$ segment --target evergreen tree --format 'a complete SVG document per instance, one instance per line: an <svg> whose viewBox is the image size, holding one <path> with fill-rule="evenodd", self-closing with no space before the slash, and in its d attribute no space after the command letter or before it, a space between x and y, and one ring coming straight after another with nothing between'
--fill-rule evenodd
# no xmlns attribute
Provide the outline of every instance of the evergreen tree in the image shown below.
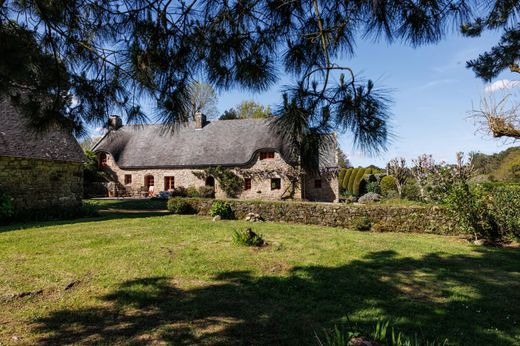
<svg viewBox="0 0 520 346"><path fill-rule="evenodd" d="M190 108L190 84L197 78L205 80L218 91L236 87L255 92L266 90L277 82L281 69L296 81L285 89L279 107L272 112L278 117L274 128L290 139L294 149L305 157L316 155L325 135L334 129L351 130L357 147L375 152L385 149L388 136L387 125L389 100L384 91L375 87L373 81L360 79L349 66L339 66L336 61L353 55L356 40L359 36L404 42L413 46L435 42L442 38L454 21L468 21L471 8L465 0L404 1L324 0L302 1L270 0L203 0L191 2L163 0L110 1L104 0L2 0L0 7L0 96L13 96L18 106L43 128L47 123L58 122L72 126L80 134L85 124L104 124L109 114L124 113L128 122L144 122L151 115L144 113L140 106L144 99L155 103L154 120L172 124L189 121ZM303 160L317 167L312 160Z"/></svg>

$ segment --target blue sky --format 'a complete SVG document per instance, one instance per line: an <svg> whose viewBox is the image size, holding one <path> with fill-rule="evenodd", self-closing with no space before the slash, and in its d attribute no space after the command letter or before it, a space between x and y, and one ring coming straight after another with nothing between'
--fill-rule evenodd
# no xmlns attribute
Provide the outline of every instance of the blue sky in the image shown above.
<svg viewBox="0 0 520 346"><path fill-rule="evenodd" d="M475 78L473 72L465 68L465 62L488 49L499 40L499 33L489 32L478 38L465 38L455 33L437 45L420 47L416 49L399 44L375 43L371 41L358 41L355 57L339 62L343 65L352 66L357 73L391 90L393 100L391 126L395 136L386 153L373 157L367 157L354 150L349 132L340 135L340 144L355 166L373 164L384 166L389 159L399 156L405 157L408 161L424 153L432 154L436 160L453 161L457 151L469 152L476 151L491 153L500 151L508 147L503 142L475 133L476 129L472 120L468 118L468 111L477 106L486 86L483 82ZM280 89L289 80L283 75L278 85L261 94L254 94L238 90L220 93L218 107L220 112L232 107L244 100L252 99L262 104L274 106L281 100ZM504 73L498 79L515 79L511 73Z"/></svg>

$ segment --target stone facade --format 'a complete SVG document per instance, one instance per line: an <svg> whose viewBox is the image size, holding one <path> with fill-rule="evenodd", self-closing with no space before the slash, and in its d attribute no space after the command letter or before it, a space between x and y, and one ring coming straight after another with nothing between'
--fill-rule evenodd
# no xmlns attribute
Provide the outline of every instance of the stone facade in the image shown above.
<svg viewBox="0 0 520 346"><path fill-rule="evenodd" d="M335 203L284 202L252 201L227 200L231 205L237 219L243 219L250 213L259 214L265 221L295 223L355 229L355 222L361 218L368 218L372 224L371 230L378 232L405 232L428 233L451 235L463 233L457 222L451 215L447 209L436 206L402 206L380 205L358 205ZM200 215L207 215L214 200L208 199L185 198Z"/></svg>
<svg viewBox="0 0 520 346"><path fill-rule="evenodd" d="M12 197L15 210L23 210L40 209L56 207L72 207L81 205L83 190L83 164L79 162L65 162L49 160L0 156L0 188L5 191Z"/></svg>
<svg viewBox="0 0 520 346"><path fill-rule="evenodd" d="M235 173L244 177L251 177L251 189L244 189L237 197L241 199L281 200L286 199L304 199L334 202L339 199L339 188L336 176L324 177L304 176L294 186L284 172L288 172L292 167L284 161L279 153L275 152L274 158L260 159L261 154L257 153L251 165L234 169ZM134 196L142 195L148 190L146 184L147 176L153 176L154 186L153 193L156 194L161 191L165 191L165 177L174 177L174 187L197 187L206 186L206 181L197 177L193 172L202 172L202 170L193 168L171 169L154 168L146 169L123 169L119 167L113 157L108 153L98 153L98 155L106 155L106 165L104 169L109 179L117 183L119 189L123 188ZM215 192L216 198L226 198L225 194L220 187L218 181L215 181ZM280 189L273 189L272 179L280 178ZM316 187L315 179L321 180L321 187ZM130 176L131 183L126 183L125 176ZM117 194L115 190L110 194Z"/></svg>

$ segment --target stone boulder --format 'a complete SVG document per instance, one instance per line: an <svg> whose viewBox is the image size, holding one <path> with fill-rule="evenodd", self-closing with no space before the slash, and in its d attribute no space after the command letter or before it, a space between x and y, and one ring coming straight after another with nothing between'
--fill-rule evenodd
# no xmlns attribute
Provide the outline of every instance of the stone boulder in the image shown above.
<svg viewBox="0 0 520 346"><path fill-rule="evenodd" d="M266 221L258 214L254 213L250 212L252 213L248 213L245 218L245 221L254 222L261 222Z"/></svg>
<svg viewBox="0 0 520 346"><path fill-rule="evenodd" d="M362 196L358 199L358 203L364 203L362 204L369 203L377 202L381 201L382 197L382 196L378 194L373 192L370 192Z"/></svg>

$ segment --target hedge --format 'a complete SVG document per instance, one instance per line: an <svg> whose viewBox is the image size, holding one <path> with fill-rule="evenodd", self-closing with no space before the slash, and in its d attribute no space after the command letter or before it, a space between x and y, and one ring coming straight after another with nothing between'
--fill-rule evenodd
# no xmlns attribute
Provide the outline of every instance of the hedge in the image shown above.
<svg viewBox="0 0 520 346"><path fill-rule="evenodd" d="M365 168L360 168L354 180L352 191L353 195L358 196L360 191L360 186L361 180L362 180L366 170Z"/></svg>
<svg viewBox="0 0 520 346"><path fill-rule="evenodd" d="M351 194L353 190L354 181L357 174L360 169L361 168L354 168L349 178L349 180L347 189Z"/></svg>
<svg viewBox="0 0 520 346"><path fill-rule="evenodd" d="M343 189L348 191L348 185L350 177L351 176L354 169L352 168L348 168L346 172L341 183L341 186Z"/></svg>

